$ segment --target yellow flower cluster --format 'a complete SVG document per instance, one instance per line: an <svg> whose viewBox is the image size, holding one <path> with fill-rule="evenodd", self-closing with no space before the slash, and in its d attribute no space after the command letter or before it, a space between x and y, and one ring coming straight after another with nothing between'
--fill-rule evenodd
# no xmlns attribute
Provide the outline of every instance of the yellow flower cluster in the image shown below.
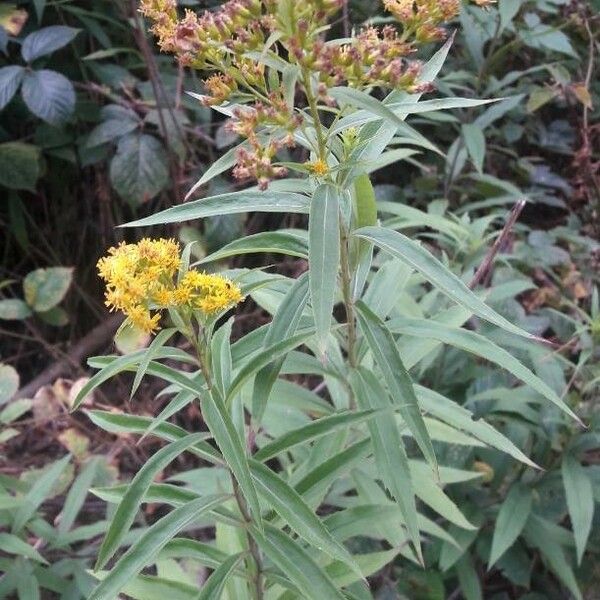
<svg viewBox="0 0 600 600"><path fill-rule="evenodd" d="M243 301L243 297L239 288L225 277L191 270L184 274L179 283L174 282L181 265L180 246L173 240L160 239L156 240L144 239L136 244L128 244L122 243L117 247L110 248L107 256L100 259L98 263L99 276L106 282L106 305L112 310L122 311L137 328L150 333L159 328L160 309L186 307L192 310L199 310L208 316Z"/></svg>

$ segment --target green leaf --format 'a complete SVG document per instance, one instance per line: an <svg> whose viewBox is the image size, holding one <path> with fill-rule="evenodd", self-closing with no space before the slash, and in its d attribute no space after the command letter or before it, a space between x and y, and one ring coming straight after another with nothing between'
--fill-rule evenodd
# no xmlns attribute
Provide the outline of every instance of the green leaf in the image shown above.
<svg viewBox="0 0 600 600"><path fill-rule="evenodd" d="M222 248L200 260L195 264L204 264L221 260L234 256L256 253L282 254L302 258L308 258L308 248L306 239L295 233L279 231L273 232L268 231L244 237L229 243Z"/></svg>
<svg viewBox="0 0 600 600"><path fill-rule="evenodd" d="M138 575L126 583L122 589L122 593L134 600L163 600L167 598L170 600L194 600L197 594L197 587L181 582L154 576L142 575ZM109 573L105 571L94 573L95 578L102 579L107 577Z"/></svg>
<svg viewBox="0 0 600 600"><path fill-rule="evenodd" d="M527 522L531 512L532 502L532 496L530 488L520 484L516 484L511 487L506 498L500 508L494 529L488 569L492 567L513 544L522 532Z"/></svg>
<svg viewBox="0 0 600 600"><path fill-rule="evenodd" d="M347 565L361 577L360 570L346 549L334 539L318 517L305 502L301 495L270 469L257 461L252 460L250 464L251 471L259 492L272 507L298 535L319 550L325 553L335 560L339 560Z"/></svg>
<svg viewBox="0 0 600 600"><path fill-rule="evenodd" d="M130 398L134 395L142 381L150 365L160 350L173 335L177 332L177 328L168 328L160 331L152 341L150 345L145 352L142 359L139 364L131 389Z"/></svg>
<svg viewBox="0 0 600 600"><path fill-rule="evenodd" d="M21 47L21 53L23 58L26 62L30 63L40 57L51 53L58 49L62 48L73 40L80 30L66 26L58 25L45 27L31 33L26 37Z"/></svg>
<svg viewBox="0 0 600 600"><path fill-rule="evenodd" d="M255 211L260 212L307 213L309 209L309 198L298 193L266 191L241 191L206 198L176 206L142 219L128 223L123 227L140 227L161 224L176 223L218 215L242 213Z"/></svg>
<svg viewBox="0 0 600 600"><path fill-rule="evenodd" d="M148 459L132 480L125 495L119 505L98 554L95 570L99 570L106 564L118 549L134 521L143 499L155 476L163 470L184 451L203 439L203 433L189 435L162 448Z"/></svg>
<svg viewBox="0 0 600 600"><path fill-rule="evenodd" d="M282 435L273 441L267 444L257 451L254 456L256 460L265 462L298 445L303 444L339 430L347 428L375 417L378 411L369 409L357 411L346 411L321 418L301 427L295 428ZM391 416L388 414L387 419Z"/></svg>
<svg viewBox="0 0 600 600"><path fill-rule="evenodd" d="M481 128L473 124L462 124L462 132L466 147L470 157L478 172L482 172L486 148L485 137Z"/></svg>
<svg viewBox="0 0 600 600"><path fill-rule="evenodd" d="M40 475L31 488L24 496L21 504L15 514L12 529L13 533L19 532L34 514L50 493L57 480L70 462L71 456L67 455L61 459L53 463L52 466Z"/></svg>
<svg viewBox="0 0 600 600"><path fill-rule="evenodd" d="M72 114L75 108L76 94L72 83L62 74L52 70L43 69L35 71L28 71L23 80L21 91L22 98L31 112L51 125L58 125L66 121Z"/></svg>
<svg viewBox="0 0 600 600"><path fill-rule="evenodd" d="M381 415L369 421L368 425L379 475L385 486L400 507L413 547L420 562L424 563L421 548L419 530L417 522L417 510L408 459L398 427L394 418L389 415ZM371 410L393 408L389 398L373 374L365 370L353 372L351 379L358 406L364 410Z"/></svg>
<svg viewBox="0 0 600 600"><path fill-rule="evenodd" d="M8 142L0 144L0 185L13 190L28 190L34 192L37 181L41 173L40 156L40 149L36 146L20 142Z"/></svg>
<svg viewBox="0 0 600 600"><path fill-rule="evenodd" d="M110 180L116 191L122 199L133 205L139 205L153 198L167 186L169 179L167 154L161 142L151 135L132 133L122 137L119 141L116 154L113 158L110 165Z"/></svg>
<svg viewBox="0 0 600 600"><path fill-rule="evenodd" d="M154 424L154 420L149 417L142 417L97 410L86 412L86 414L95 425L110 433L133 433L142 434L146 433L149 427ZM182 428L170 423L162 423L155 427L153 434L162 439L170 441L176 441L181 439L188 435L188 432ZM222 465L222 459L218 452L209 444L205 442L200 442L189 449L197 455L210 463Z"/></svg>
<svg viewBox="0 0 600 600"><path fill-rule="evenodd" d="M174 510L159 520L144 532L141 536L118 561L115 566L107 576L92 592L87 600L114 600L115 596L148 564L152 563L157 554L180 530L203 514L220 505L228 496L220 494L207 496L192 501Z"/></svg>
<svg viewBox="0 0 600 600"><path fill-rule="evenodd" d="M71 486L65 500L60 516L58 527L59 540L71 529L81 508L84 504L87 494L92 485L102 465L103 459L97 457L93 457L84 465L81 471Z"/></svg>
<svg viewBox="0 0 600 600"><path fill-rule="evenodd" d="M30 308L37 312L44 312L49 310L61 302L64 298L72 281L73 269L64 267L53 267L45 269L38 269L28 274L23 282L23 287L25 299Z"/></svg>
<svg viewBox="0 0 600 600"><path fill-rule="evenodd" d="M303 274L294 283L279 306L266 334L263 343L263 348L271 346L275 343L282 342L295 334L303 312L307 303L309 294L308 285L308 274ZM256 428L260 424L265 412L271 392L279 374L285 358L281 357L275 362L264 367L257 373L254 383L252 398L252 417Z"/></svg>
<svg viewBox="0 0 600 600"><path fill-rule="evenodd" d="M572 528L575 539L578 563L581 564L591 530L594 514L594 494L591 480L577 459L571 454L565 454L562 461L562 476Z"/></svg>
<svg viewBox="0 0 600 600"><path fill-rule="evenodd" d="M0 532L0 546L3 552L13 555L22 556L41 563L48 564L46 560L41 556L37 550L15 535L4 532Z"/></svg>
<svg viewBox="0 0 600 600"><path fill-rule="evenodd" d="M20 379L18 372L11 366L0 363L0 406L9 402L19 389Z"/></svg>
<svg viewBox="0 0 600 600"><path fill-rule="evenodd" d="M341 198L336 188L329 184L322 184L314 193L311 204L309 223L309 276L311 300L315 322L317 342L321 353L325 353L331 328L332 316L337 286L337 279L340 261L340 226L339 219Z"/></svg>
<svg viewBox="0 0 600 600"><path fill-rule="evenodd" d="M241 553L229 557L214 571L203 585L200 592L194 600L220 600L225 586L229 577L231 576L234 570L245 555Z"/></svg>
<svg viewBox="0 0 600 600"><path fill-rule="evenodd" d="M303 595L309 598L328 600L344 600L344 596L335 586L331 579L318 565L304 549L284 533L267 524L264 535L252 528L252 534L259 546L268 557L294 585Z"/></svg>
<svg viewBox="0 0 600 600"><path fill-rule="evenodd" d="M401 359L395 340L383 321L368 308L363 302L359 301L356 306L358 322L386 382L393 400L393 404L398 406L399 411L414 437L424 456L434 469L438 469L432 443L423 420L411 379Z"/></svg>
<svg viewBox="0 0 600 600"><path fill-rule="evenodd" d="M530 337L530 335L504 318L478 298L455 274L450 271L436 258L421 246L409 238L398 232L376 227L366 227L356 231L354 235L368 240L417 270L433 285L459 304L470 310L474 314L508 331L521 336Z"/></svg>
<svg viewBox="0 0 600 600"><path fill-rule="evenodd" d="M464 596L465 600L483 600L481 586L477 572L469 555L465 553L456 564L456 569L461 590Z"/></svg>
<svg viewBox="0 0 600 600"><path fill-rule="evenodd" d="M87 148L94 148L116 140L133 131L140 126L139 122L132 119L109 119L96 126L90 133L85 144Z"/></svg>
<svg viewBox="0 0 600 600"><path fill-rule="evenodd" d="M256 524L261 528L261 513L257 493L251 476L245 449L230 415L218 391L213 388L212 393L204 397L202 404L202 413L208 427L213 435L214 439L240 487Z"/></svg>
<svg viewBox="0 0 600 600"><path fill-rule="evenodd" d="M504 368L573 418L579 421L577 416L548 385L508 352L483 336L475 332L461 328L451 327L433 320L409 319L400 318L392 321L387 325L392 331L409 335L419 338L428 337L467 351L484 358Z"/></svg>
<svg viewBox="0 0 600 600"><path fill-rule="evenodd" d="M17 65L11 65L0 68L0 110L2 110L12 99L19 87L23 79L25 72L24 67Z"/></svg>

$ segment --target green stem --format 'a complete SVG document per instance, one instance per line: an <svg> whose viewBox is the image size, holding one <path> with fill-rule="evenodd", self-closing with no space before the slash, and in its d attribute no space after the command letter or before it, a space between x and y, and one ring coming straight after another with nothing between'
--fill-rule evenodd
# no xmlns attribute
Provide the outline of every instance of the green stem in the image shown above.
<svg viewBox="0 0 600 600"><path fill-rule="evenodd" d="M319 159L324 161L326 156L326 140L323 131L322 125L320 120L318 106L316 98L313 93L310 74L309 70L305 67L302 67L302 79L311 115L312 116L317 137Z"/></svg>

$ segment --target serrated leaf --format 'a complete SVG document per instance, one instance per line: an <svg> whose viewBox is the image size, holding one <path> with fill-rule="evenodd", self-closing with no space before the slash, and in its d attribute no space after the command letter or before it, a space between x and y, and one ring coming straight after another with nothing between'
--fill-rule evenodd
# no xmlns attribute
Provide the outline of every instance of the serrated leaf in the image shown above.
<svg viewBox="0 0 600 600"><path fill-rule="evenodd" d="M496 520L488 565L490 569L505 552L509 549L519 536L526 524L531 512L532 502L532 496L531 491L528 487L518 484L514 484L511 488L506 498L502 504Z"/></svg>
<svg viewBox="0 0 600 600"><path fill-rule="evenodd" d="M591 480L577 459L571 454L565 454L562 461L562 476L572 528L575 539L578 563L581 564L591 530L594 516L594 494Z"/></svg>
<svg viewBox="0 0 600 600"><path fill-rule="evenodd" d="M17 533L21 530L50 493L56 482L69 463L71 458L69 454L57 461L49 468L41 474L30 489L24 496L21 504L15 514L12 529L12 533Z"/></svg>
<svg viewBox="0 0 600 600"><path fill-rule="evenodd" d="M74 112L76 97L74 86L64 75L52 70L43 69L35 71L28 71L24 77L21 89L22 98L31 112L51 125L58 125L66 121Z"/></svg>
<svg viewBox="0 0 600 600"><path fill-rule="evenodd" d="M333 310L337 285L337 279L340 261L340 225L339 221L340 207L340 196L336 188L328 184L323 184L315 191L311 203L309 222L309 277L311 301L315 323L317 343L322 354L326 352L331 327Z"/></svg>
<svg viewBox="0 0 600 600"><path fill-rule="evenodd" d="M143 533L140 537L119 560L107 576L91 593L88 600L112 600L127 584L136 575L148 564L152 562L160 550L184 527L223 502L228 496L221 494L202 497L192 501L174 510L160 519Z"/></svg>
<svg viewBox="0 0 600 600"><path fill-rule="evenodd" d="M209 197L170 208L149 217L128 223L123 227L140 227L161 224L176 223L218 215L242 213L244 212L307 213L309 209L309 197L300 194L288 192L262 191L241 191Z"/></svg>
<svg viewBox="0 0 600 600"><path fill-rule="evenodd" d="M437 470L437 463L432 443L423 420L413 386L412 380L402 362L395 340L383 321L376 315L362 302L357 302L357 309L358 322L363 333L388 386L394 405L398 406L399 411L414 437L422 453L433 468Z"/></svg>
<svg viewBox="0 0 600 600"><path fill-rule="evenodd" d="M34 192L36 183L41 173L40 156L40 150L37 146L20 142L8 142L0 144L0 185L10 189L17 190L25 189Z"/></svg>
<svg viewBox="0 0 600 600"><path fill-rule="evenodd" d="M49 310L61 302L65 296L72 281L73 269L64 267L51 267L53 268L38 269L28 274L23 282L23 287L25 299L28 305L36 312L44 312Z"/></svg>
<svg viewBox="0 0 600 600"><path fill-rule="evenodd" d="M122 199L134 205L139 205L153 198L165 188L168 183L169 175L167 166L168 158L164 147L160 141L151 135L132 133L119 139L116 155L112 159L110 167L110 180L116 191Z"/></svg>
<svg viewBox="0 0 600 600"><path fill-rule="evenodd" d="M0 111L8 104L15 94L21 83L25 73L24 67L17 65L11 65L0 68Z"/></svg>
<svg viewBox="0 0 600 600"><path fill-rule="evenodd" d="M26 62L30 63L40 57L51 53L65 46L73 40L80 30L71 27L60 25L45 27L31 33L26 37L22 45L21 50L22 57Z"/></svg>
<svg viewBox="0 0 600 600"><path fill-rule="evenodd" d="M203 433L189 435L162 448L148 459L132 480L112 519L110 527L99 550L95 569L99 570L106 564L118 549L134 521L143 499L155 476L183 452L203 439Z"/></svg>

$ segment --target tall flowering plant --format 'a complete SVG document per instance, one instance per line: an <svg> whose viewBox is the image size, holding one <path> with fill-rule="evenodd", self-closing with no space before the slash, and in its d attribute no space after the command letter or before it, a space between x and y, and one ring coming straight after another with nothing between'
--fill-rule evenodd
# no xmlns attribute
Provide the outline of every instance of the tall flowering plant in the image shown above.
<svg viewBox="0 0 600 600"><path fill-rule="evenodd" d="M437 465L436 445L450 443L505 452L531 469L536 467L507 435L474 416L460 404L417 382L421 365L435 360L441 344L454 345L498 364L538 395L576 418L561 398L529 368L486 336L500 328L525 344L530 336L499 314L463 281L471 274L454 272L422 244L400 232L404 220L460 235L458 223L407 207L403 217L381 225L370 173L422 150L440 151L405 120L411 114L475 106L489 101L464 98L426 99L452 43L448 39L426 63L417 58L423 44L444 43L447 23L460 12L459 0L384 0L390 24L359 29L346 39L331 39L330 25L342 7L342 0L234 0L201 15L178 9L176 0L144 0L141 5L162 50L173 53L182 64L206 74L200 101L227 116L229 126L243 141L211 166L190 193L227 170L248 187L240 191L188 202L128 225L136 227L180 222L215 215L256 211L308 214L308 229L259 233L236 241L191 266L189 249L168 240L147 240L113 249L98 265L107 286L107 305L126 314L126 324L157 334L147 349L123 356L91 359L100 370L80 392L76 405L96 386L122 371L135 371L134 391L146 373L164 379L173 398L159 416L148 419L98 411L89 412L91 419L106 430L157 436L169 442L146 463L128 486L95 491L117 505L96 565L100 581L91 599L114 598L120 591L169 589L165 578L139 575L145 567L170 559L187 559L213 570L198 590L182 581L177 589L187 598L288 599L372 598L367 579L398 557L423 565L432 538L459 550L464 536L475 527L445 493L445 485L478 477L477 471ZM204 266L229 256L260 251L307 258L310 270L296 280L268 272L240 270L217 275L202 271ZM233 342L227 312L249 295L273 316L270 323ZM188 487L153 483L154 477L185 451L211 466L187 474ZM158 502L173 508L133 540L128 535L141 502ZM191 402L198 402L208 430L190 434L166 420ZM408 284L423 286L422 302L406 310L403 290ZM321 379L314 391L298 385L290 374ZM195 541L181 532L205 527L210 543ZM376 538L378 551L362 551L357 539ZM188 341L187 350L167 344L178 333ZM109 571L103 570L124 545L129 547ZM462 327L467 321L488 325L479 330ZM453 536L440 525L440 520L453 525Z"/></svg>

